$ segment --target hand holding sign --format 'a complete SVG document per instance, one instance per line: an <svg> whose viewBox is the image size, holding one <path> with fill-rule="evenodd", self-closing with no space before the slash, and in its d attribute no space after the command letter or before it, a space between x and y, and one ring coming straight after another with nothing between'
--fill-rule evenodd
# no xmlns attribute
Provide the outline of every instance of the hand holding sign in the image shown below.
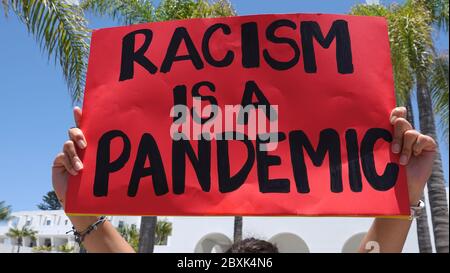
<svg viewBox="0 0 450 273"><path fill-rule="evenodd" d="M394 105L393 89L386 23L380 18L342 16L296 15L270 15L166 22L100 30L95 32L92 39L90 63L81 126L89 145L81 155L85 167L69 184L67 212L81 214L196 215L404 215L409 214L405 171L397 165L398 157L389 150L391 139L404 148L415 144L419 136L409 131L400 118L393 135L387 116ZM227 121L227 105L235 110L236 120ZM429 139L420 137L419 147L430 149ZM263 134L259 131L261 123L269 126L269 133ZM276 143L276 149L262 149ZM250 128L257 125L258 130L252 134ZM206 103L209 109L203 109L200 103ZM400 142L404 134L408 136L405 142Z"/></svg>
<svg viewBox="0 0 450 273"><path fill-rule="evenodd" d="M82 131L78 128L82 113L81 108L75 107L73 111L75 123L77 127L72 128L68 130L69 140L64 143L62 152L57 155L52 166L52 181L55 192L64 208L67 185L68 175L77 175L79 171L83 169L83 165L78 155L75 146L79 149L84 149L87 147L87 143Z"/></svg>
<svg viewBox="0 0 450 273"><path fill-rule="evenodd" d="M392 152L401 154L400 160L400 164L406 165L409 197L411 206L416 206L422 196L424 187L431 174L437 146L436 142L429 136L421 134L412 128L411 124L406 120L407 114L406 108L402 107L399 107L394 109L391 113L390 119L391 123L394 127L395 136L392 145Z"/></svg>

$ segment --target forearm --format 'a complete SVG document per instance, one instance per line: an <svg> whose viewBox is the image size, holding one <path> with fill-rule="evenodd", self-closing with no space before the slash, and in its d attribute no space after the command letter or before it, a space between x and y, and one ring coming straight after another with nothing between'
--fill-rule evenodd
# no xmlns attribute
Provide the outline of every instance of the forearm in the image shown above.
<svg viewBox="0 0 450 273"><path fill-rule="evenodd" d="M380 218L376 218L373 223L367 234L362 241L358 252L368 252L372 250L370 246L374 246L373 242L379 246L379 251L383 253L398 253L402 251L405 242L411 225L412 221L408 219L396 219Z"/></svg>
<svg viewBox="0 0 450 273"><path fill-rule="evenodd" d="M127 243L109 221L105 221L105 222L99 225L97 229L88 234L84 239L83 244L87 251L92 253L96 252L107 253L130 253L134 252L133 248ZM96 221L98 217L90 216L68 216L76 230L80 232L83 231Z"/></svg>

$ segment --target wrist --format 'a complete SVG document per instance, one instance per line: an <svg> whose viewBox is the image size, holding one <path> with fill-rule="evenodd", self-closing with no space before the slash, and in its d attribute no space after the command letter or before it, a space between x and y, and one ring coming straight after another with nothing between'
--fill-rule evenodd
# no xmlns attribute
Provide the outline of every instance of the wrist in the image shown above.
<svg viewBox="0 0 450 273"><path fill-rule="evenodd" d="M99 219L98 218L97 216L68 216L73 225L76 230L81 231L85 230Z"/></svg>
<svg viewBox="0 0 450 273"><path fill-rule="evenodd" d="M418 200L420 201L415 205L412 205L410 208L410 220L413 220L419 218L422 214L425 208L425 204L422 200Z"/></svg>
<svg viewBox="0 0 450 273"><path fill-rule="evenodd" d="M420 196L416 197L410 198L410 206L417 206L421 200L422 196L421 194Z"/></svg>

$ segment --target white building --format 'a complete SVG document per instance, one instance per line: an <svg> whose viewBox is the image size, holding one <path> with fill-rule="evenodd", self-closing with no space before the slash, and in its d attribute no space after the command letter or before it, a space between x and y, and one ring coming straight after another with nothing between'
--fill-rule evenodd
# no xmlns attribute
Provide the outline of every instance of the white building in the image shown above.
<svg viewBox="0 0 450 273"><path fill-rule="evenodd" d="M11 218L6 222L0 222L0 252L10 252L17 248L17 242L6 235L10 228L21 228L25 226L37 231L36 240L32 240L29 238L24 238L21 249L21 252L31 252L33 247L50 246L53 250L57 250L60 246L65 245L77 247L72 233L68 234L66 233L71 230L72 225L69 219L65 214L63 210L38 210L34 211L25 211L15 212L11 214ZM113 225L117 227L126 224L130 226L135 224L138 229L140 222L140 217L134 217L114 216L109 218Z"/></svg>
<svg viewBox="0 0 450 273"><path fill-rule="evenodd" d="M281 252L355 252L360 241L372 223L373 218L357 218L337 217L333 218L299 217L244 217L243 224L243 237L253 237L270 241L276 244ZM227 250L232 243L234 218L230 217L163 217L172 224L172 233L169 237L166 245L155 246L155 252L222 252ZM71 223L62 211L23 211L12 213L11 219L7 222L0 223L0 252L9 252L13 251L15 243L5 235L11 227L20 227L27 225L38 232L37 239L34 243L28 238L24 240L22 251L31 251L31 246L51 246L55 249L64 244L75 245L73 236L65 233L71 229ZM403 252L418 252L416 223L414 222L410 231ZM111 216L110 220L114 226L129 225L135 225L138 229L140 225L140 217Z"/></svg>

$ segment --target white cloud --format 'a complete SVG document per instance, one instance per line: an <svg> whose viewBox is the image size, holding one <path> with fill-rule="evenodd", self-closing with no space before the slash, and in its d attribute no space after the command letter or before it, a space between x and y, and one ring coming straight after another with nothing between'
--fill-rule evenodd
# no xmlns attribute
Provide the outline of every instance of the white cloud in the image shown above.
<svg viewBox="0 0 450 273"><path fill-rule="evenodd" d="M378 0L366 0L366 3L369 4L380 4L380 1Z"/></svg>

